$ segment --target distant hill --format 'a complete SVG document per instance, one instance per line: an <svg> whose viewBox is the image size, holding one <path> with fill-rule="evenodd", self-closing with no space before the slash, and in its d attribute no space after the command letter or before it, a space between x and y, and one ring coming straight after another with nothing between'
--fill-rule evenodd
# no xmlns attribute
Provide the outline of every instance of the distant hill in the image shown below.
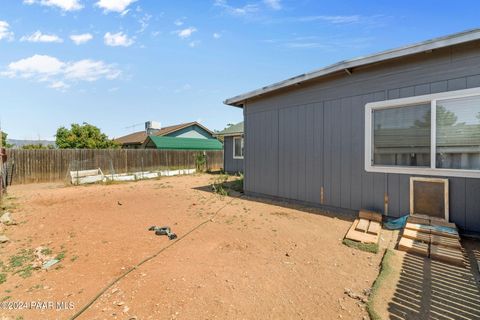
<svg viewBox="0 0 480 320"><path fill-rule="evenodd" d="M55 141L43 140L25 140L11 139L7 139L7 143L14 145L14 147L16 147L20 148L25 145L36 144L41 144L46 146L47 145L51 145L55 146Z"/></svg>

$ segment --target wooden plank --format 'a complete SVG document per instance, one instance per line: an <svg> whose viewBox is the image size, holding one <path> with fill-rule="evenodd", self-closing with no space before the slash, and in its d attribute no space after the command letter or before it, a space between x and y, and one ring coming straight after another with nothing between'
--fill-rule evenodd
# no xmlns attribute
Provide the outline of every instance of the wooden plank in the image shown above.
<svg viewBox="0 0 480 320"><path fill-rule="evenodd" d="M369 220L361 218L358 223L355 229L355 230L363 232L366 232L368 229L370 222Z"/></svg>
<svg viewBox="0 0 480 320"><path fill-rule="evenodd" d="M409 223L408 221L404 229L408 229L425 233L431 233L430 230L431 230L431 226L421 224Z"/></svg>
<svg viewBox="0 0 480 320"><path fill-rule="evenodd" d="M431 244L439 245L452 248L461 249L462 247L460 241L457 239L449 237L445 237L431 234Z"/></svg>
<svg viewBox="0 0 480 320"><path fill-rule="evenodd" d="M442 219L430 218L430 225L433 226L447 227L457 229L457 227L455 223L452 223Z"/></svg>
<svg viewBox="0 0 480 320"><path fill-rule="evenodd" d="M359 218L361 218L373 221L382 222L382 214L374 211L363 209L362 208L359 212Z"/></svg>
<svg viewBox="0 0 480 320"><path fill-rule="evenodd" d="M402 237L398 245L398 250L423 256L428 257L429 247L429 245L423 242L410 239L403 237Z"/></svg>
<svg viewBox="0 0 480 320"><path fill-rule="evenodd" d="M409 217L408 215L407 222L409 222L415 224L431 225L430 224L430 220L428 216L422 215L410 215Z"/></svg>
<svg viewBox="0 0 480 320"><path fill-rule="evenodd" d="M428 244L430 241L431 235L426 233L421 232L408 229L404 229L402 236L405 238L409 239L423 242Z"/></svg>
<svg viewBox="0 0 480 320"><path fill-rule="evenodd" d="M457 230L453 228L437 226L430 226L430 233L436 235L457 239L459 239L460 238Z"/></svg>
<svg viewBox="0 0 480 320"><path fill-rule="evenodd" d="M378 235L380 232L381 228L381 224L379 222L375 221L370 221L370 224L368 230L366 231L370 234Z"/></svg>
<svg viewBox="0 0 480 320"><path fill-rule="evenodd" d="M448 248L438 245L432 244L430 250L430 256L432 259L440 261L454 265L463 267L465 266L464 261L464 256L461 250L453 248Z"/></svg>
<svg viewBox="0 0 480 320"><path fill-rule="evenodd" d="M368 244L371 243L378 243L379 236L366 233L355 230L360 220L361 219L356 219L353 223L346 235L345 238L355 241Z"/></svg>

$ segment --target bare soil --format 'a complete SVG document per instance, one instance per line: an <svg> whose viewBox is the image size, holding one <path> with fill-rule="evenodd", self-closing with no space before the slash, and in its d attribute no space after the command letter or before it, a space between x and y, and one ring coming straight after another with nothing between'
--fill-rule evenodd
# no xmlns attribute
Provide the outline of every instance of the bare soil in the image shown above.
<svg viewBox="0 0 480 320"><path fill-rule="evenodd" d="M180 239L156 257L134 270L104 293L78 319L358 319L367 318L364 303L345 294L345 290L362 295L364 290L370 288L378 273L381 254L371 254L342 245L342 240L354 217L331 214L317 210L254 198L234 196L222 197L211 192L212 175L194 175L123 184L70 187L48 184L13 186L8 193L15 197L12 215L18 224L6 227L5 234L12 240L0 246L0 260L7 266L16 258L41 246L50 250L53 256L60 254L61 262L47 270L32 270L31 274L6 272L7 279L0 287L0 300L7 302L26 301L71 303L71 309L61 310L46 308L42 310L0 310L0 318L11 319L69 319L111 282L144 259L174 242L163 236L157 236L147 230L152 225L169 225ZM203 225L187 235L189 231L206 221Z"/></svg>

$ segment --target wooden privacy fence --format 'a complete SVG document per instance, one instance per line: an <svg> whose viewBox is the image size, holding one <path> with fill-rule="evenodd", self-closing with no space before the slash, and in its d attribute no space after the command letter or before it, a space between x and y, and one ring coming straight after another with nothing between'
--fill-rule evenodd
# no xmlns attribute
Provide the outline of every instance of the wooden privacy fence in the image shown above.
<svg viewBox="0 0 480 320"><path fill-rule="evenodd" d="M106 174L164 170L189 169L196 168L198 155L205 154L206 162L201 166L208 171L216 171L223 168L223 151L196 151L141 149L136 150L132 149L109 150L91 149L32 150L8 149L7 154L8 158L7 169L12 173L11 178L12 184L18 184L65 181L69 171L95 169L99 168Z"/></svg>

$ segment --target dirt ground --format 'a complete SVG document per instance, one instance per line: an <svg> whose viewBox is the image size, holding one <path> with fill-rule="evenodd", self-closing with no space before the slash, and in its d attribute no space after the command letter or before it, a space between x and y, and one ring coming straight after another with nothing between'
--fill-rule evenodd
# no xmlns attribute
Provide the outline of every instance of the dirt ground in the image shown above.
<svg viewBox="0 0 480 320"><path fill-rule="evenodd" d="M115 279L146 258L168 246L163 252L133 271L103 293L78 319L368 319L364 303L345 294L346 289L359 294L370 288L378 273L381 256L346 247L341 242L353 219L349 217L255 198L232 196L222 197L211 192L212 175L194 175L123 184L70 187L48 184L13 186L8 193L14 197L11 213L18 225L6 227L5 234L12 240L0 246L0 259L6 267L23 257L28 261L32 251L41 246L49 254L60 258L61 262L47 270L6 271L6 280L0 287L0 299L4 302L25 302L36 301L35 310L14 310L0 309L0 319L70 319ZM147 230L151 225L170 225L180 239L171 242L165 236L156 236ZM63 308L49 306L48 302L64 302ZM187 233L205 221L203 225Z"/></svg>

